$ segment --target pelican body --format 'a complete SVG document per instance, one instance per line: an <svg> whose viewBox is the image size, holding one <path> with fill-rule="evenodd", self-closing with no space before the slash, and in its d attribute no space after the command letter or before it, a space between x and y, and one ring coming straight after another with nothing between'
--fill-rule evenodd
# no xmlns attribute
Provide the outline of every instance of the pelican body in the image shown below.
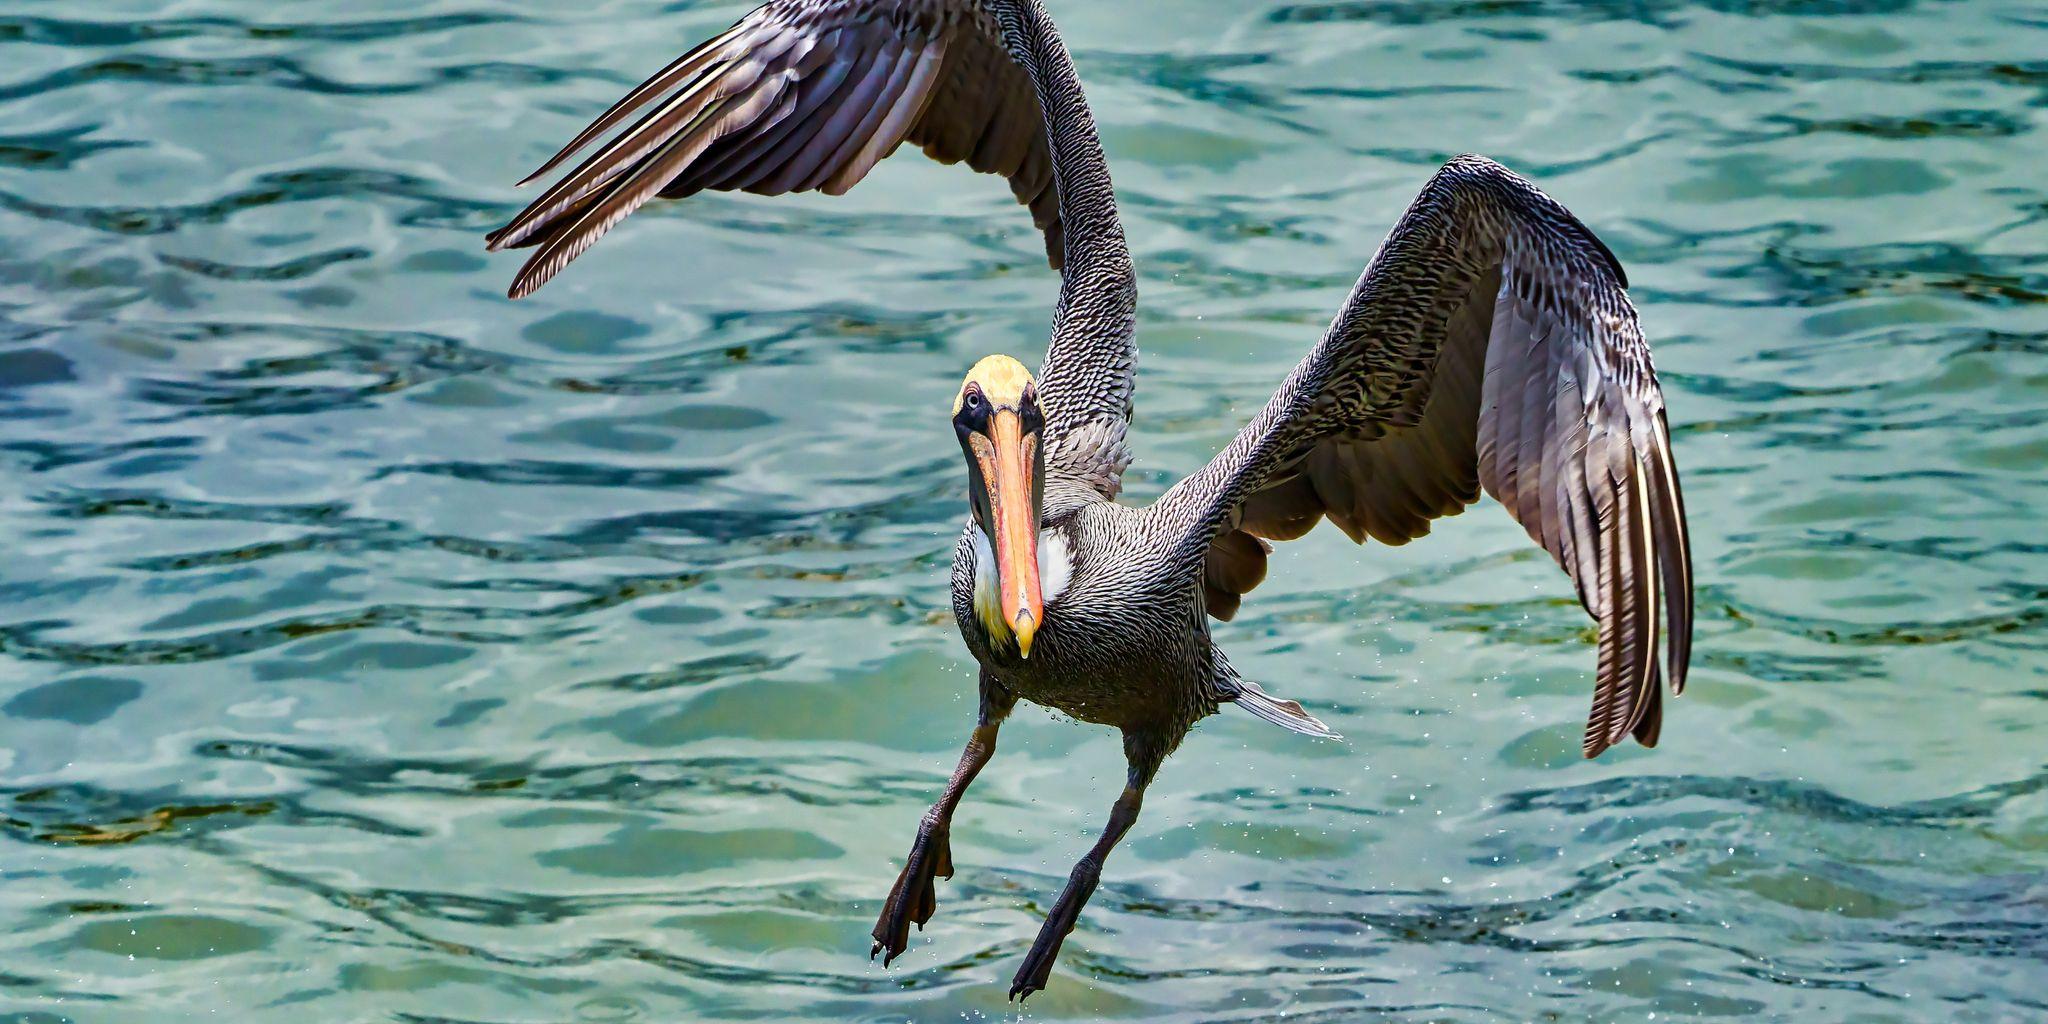
<svg viewBox="0 0 2048 1024"><path fill-rule="evenodd" d="M1457 157L1433 176L1381 246L1323 337L1221 454L1145 508L1119 502L1133 392L1136 280L1096 130L1066 49L1038 0L773 0L636 87L527 180L533 181L612 129L625 126L487 240L492 249L534 248L510 290L515 299L538 288L642 203L712 190L843 192L906 140L936 159L1004 176L1033 215L1063 281L1040 374L1001 354L977 362L956 392L950 419L967 467L968 512L951 572L954 618L980 668L978 717L956 770L925 817L871 936L886 966L935 910L935 878L951 876L950 819L1020 698L1123 733L1128 773L1101 837L1077 864L1012 982L1013 999L1041 990L1112 849L1138 817L1146 785L1195 723L1229 705L1307 737L1335 737L1314 715L1240 677L1210 637L1210 619L1230 619L1265 574L1272 542L1297 538L1326 518L1359 542L1405 543L1490 493L1560 565L1599 628L1596 686L1583 749L1589 758L1629 738L1654 746L1662 724L1662 684L1681 690L1690 656L1693 612L1690 545L1661 391L1616 257L1572 214L1521 177L1482 157Z"/></svg>

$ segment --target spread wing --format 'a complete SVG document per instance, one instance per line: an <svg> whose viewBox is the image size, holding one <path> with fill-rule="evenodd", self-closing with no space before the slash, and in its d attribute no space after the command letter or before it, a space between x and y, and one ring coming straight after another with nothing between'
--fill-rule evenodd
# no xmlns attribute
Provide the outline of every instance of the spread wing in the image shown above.
<svg viewBox="0 0 2048 1024"><path fill-rule="evenodd" d="M637 116L487 239L490 249L535 248L509 290L515 299L538 289L625 217L655 197L680 198L708 189L775 195L793 191L845 192L905 140L935 159L1005 176L1042 231L1051 265L1062 270L1063 286L1039 386L1047 421L1048 469L1114 496L1129 458L1124 442L1132 392L1135 277L1094 123L1067 51L1037 0L772 0L633 89L526 180L539 179L597 139Z"/></svg>
<svg viewBox="0 0 2048 1024"><path fill-rule="evenodd" d="M1005 176L1044 232L1049 257L1056 268L1064 255L1057 196L1040 103L1027 73L1007 52L992 13L972 0L868 0L861 2L775 0L673 62L617 102L526 180L537 179L636 114L641 115L487 238L490 248L535 247L509 292L515 298L535 291L622 219L656 196L681 199L707 189L772 195L813 190L842 195L906 140L935 159Z"/></svg>
<svg viewBox="0 0 2048 1024"><path fill-rule="evenodd" d="M1298 538L1325 516L1355 540L1402 544L1477 500L1483 486L1567 572L1599 630L1597 687L1583 745L1589 758L1630 735L1653 746L1661 725L1660 674L1680 692L1689 661L1693 613L1689 540L1663 399L1618 262L1589 230L1532 184L1488 160L1460 156L1434 176L1372 260L1328 332L1263 410L1210 465L1162 498L1162 510L1180 518L1205 565L1211 613L1228 619L1242 594L1264 577L1267 541Z"/></svg>

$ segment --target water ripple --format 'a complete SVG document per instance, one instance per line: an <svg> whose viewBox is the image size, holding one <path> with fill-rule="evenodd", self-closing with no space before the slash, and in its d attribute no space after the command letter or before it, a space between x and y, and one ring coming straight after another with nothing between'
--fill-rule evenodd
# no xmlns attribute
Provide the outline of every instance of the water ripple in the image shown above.
<svg viewBox="0 0 2048 1024"><path fill-rule="evenodd" d="M1058 284L1001 182L900 155L845 197L712 196L650 207L532 300L504 301L509 264L477 239L522 203L509 183L628 84L740 13L737 6L626 0L595 11L437 1L378 12L197 0L171 10L46 2L0 16L0 325L0 794L0 990L24 1023L213 1015L245 1020L972 1020L1014 1015L1003 985L1122 781L1115 737L1022 708L959 811L937 914L889 971L865 959L877 906L974 719L973 669L953 636L944 579L967 507L946 410L962 369L985 352L1037 353ZM2020 5L1844 0L1190 2L1176 12L1055 1L1112 156L1144 294L1131 499L1149 501L1222 445L1307 348L1414 191L1446 156L1480 150L1535 176L1615 246L1656 347L1696 536L1698 658L1656 750L1579 757L1595 633L1552 564L1490 500L1398 549L1318 533L1275 552L1271 576L1218 638L1244 673L1311 706L1351 739L1308 744L1232 712L1204 722L1163 771L1031 1014L1083 1021L2016 1020L2048 1015L2048 771L2037 739L2047 691L2048 340L2039 145L2048 23Z"/></svg>

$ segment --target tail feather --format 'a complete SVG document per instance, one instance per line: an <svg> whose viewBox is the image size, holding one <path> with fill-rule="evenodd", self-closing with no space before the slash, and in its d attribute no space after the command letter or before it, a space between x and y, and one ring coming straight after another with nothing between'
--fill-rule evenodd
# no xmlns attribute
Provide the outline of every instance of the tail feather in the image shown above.
<svg viewBox="0 0 2048 1024"><path fill-rule="evenodd" d="M1277 698L1265 692L1255 683L1241 679L1236 681L1239 691L1233 701L1258 718L1296 733L1323 739L1341 739L1342 737L1304 709L1300 703L1291 699Z"/></svg>

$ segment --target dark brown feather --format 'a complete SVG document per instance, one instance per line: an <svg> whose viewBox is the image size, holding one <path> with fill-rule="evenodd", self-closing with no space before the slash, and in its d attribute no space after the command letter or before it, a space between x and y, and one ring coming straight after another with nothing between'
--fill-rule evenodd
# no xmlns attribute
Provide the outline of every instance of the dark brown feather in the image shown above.
<svg viewBox="0 0 2048 1024"><path fill-rule="evenodd" d="M677 199L707 189L775 194L816 189L837 195L858 183L873 165L908 140L944 162L965 161L976 170L1003 174L1046 238L1049 262L1060 267L1064 234L1044 117L1031 79L1006 50L987 11L968 3L921 8L900 19L887 6L774 0L635 87L527 178L536 179L645 109L638 120L607 141L500 229L486 236L490 249L533 246L539 250L519 273L514 297L538 288L624 216L655 195Z"/></svg>
<svg viewBox="0 0 2048 1024"><path fill-rule="evenodd" d="M1233 524L1261 537L1296 537L1324 515L1355 539L1398 544L1427 533L1434 519L1460 511L1485 491L1492 494L1569 575L1582 605L1599 625L1598 658L1584 748L1589 757L1630 736L1653 744L1662 732L1661 679L1683 686L1693 626L1689 543L1660 391L1614 255L1581 223L1523 179L1481 158L1461 157L1439 171L1376 255L1322 342L1225 453L1162 499L1163 506L1196 503L1205 510L1193 536L1221 544Z"/></svg>

